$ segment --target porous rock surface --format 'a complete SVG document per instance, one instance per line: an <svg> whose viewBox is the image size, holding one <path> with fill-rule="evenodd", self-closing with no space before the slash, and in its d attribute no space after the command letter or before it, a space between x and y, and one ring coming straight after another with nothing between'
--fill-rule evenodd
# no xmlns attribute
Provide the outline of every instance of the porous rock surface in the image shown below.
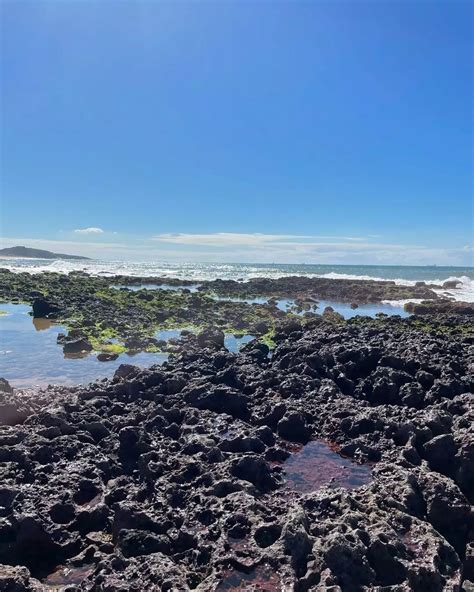
<svg viewBox="0 0 474 592"><path fill-rule="evenodd" d="M244 590L426 592L471 590L474 579L473 517L470 505L474 500L473 377L474 349L469 339L458 336L433 336L405 321L393 319L335 325L324 322L303 328L296 322L281 326L276 335L277 347L270 358L265 344L249 343L239 355L226 351L217 335L186 336L180 352L163 365L144 370L123 364L110 381L100 381L85 388L53 389L39 393L0 392L0 564L0 590L72 590L115 592ZM329 440L333 448L372 469L371 480L352 490L326 485L305 494L287 487L283 460L311 439ZM323 475L326 468L317 463L310 469Z"/></svg>

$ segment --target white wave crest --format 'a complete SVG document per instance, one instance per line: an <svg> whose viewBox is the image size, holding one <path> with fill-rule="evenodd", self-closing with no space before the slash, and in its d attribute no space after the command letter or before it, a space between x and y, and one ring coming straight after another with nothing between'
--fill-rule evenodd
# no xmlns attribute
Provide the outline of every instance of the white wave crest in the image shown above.
<svg viewBox="0 0 474 592"><path fill-rule="evenodd" d="M360 266L361 273L344 273L340 271L323 271L319 265L316 272L312 266L231 264L179 263L155 262L140 262L85 260L81 261L30 259L0 259L0 266L16 273L23 272L35 273L52 272L67 274L73 271L83 271L92 275L103 276L124 275L140 277L164 277L197 281L206 281L218 278L248 281L253 278L262 277L274 279L291 275L332 279L390 281L401 286L413 286L419 281L441 286L448 281L457 281L460 285L456 288L439 288L434 291L440 295L464 302L474 302L474 280L466 275L450 276L443 279L438 278L426 279L426 271L420 267L420 279L393 278L367 273L371 268ZM400 305L406 301L391 301L390 304ZM392 275L394 271L387 268L387 275ZM396 271L403 274L403 266ZM433 277L437 271L431 269ZM384 270L378 267L378 273Z"/></svg>

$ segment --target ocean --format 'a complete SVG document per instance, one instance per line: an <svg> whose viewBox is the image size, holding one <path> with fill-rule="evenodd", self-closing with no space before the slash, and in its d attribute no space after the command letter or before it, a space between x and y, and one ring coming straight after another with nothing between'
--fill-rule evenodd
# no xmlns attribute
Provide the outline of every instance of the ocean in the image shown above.
<svg viewBox="0 0 474 592"><path fill-rule="evenodd" d="M246 281L256 277L274 278L295 275L336 279L390 280L402 285L411 285L421 280L428 283L441 284L448 280L457 280L462 283L457 289L439 290L443 294L447 294L456 300L474 302L474 267L367 265L280 264L218 263L179 263L88 260L81 261L7 258L0 260L0 266L15 272L40 273L46 271L64 273L75 271L84 271L94 275L108 276L113 275L124 275L146 277L157 276L193 280L197 282L220 278Z"/></svg>

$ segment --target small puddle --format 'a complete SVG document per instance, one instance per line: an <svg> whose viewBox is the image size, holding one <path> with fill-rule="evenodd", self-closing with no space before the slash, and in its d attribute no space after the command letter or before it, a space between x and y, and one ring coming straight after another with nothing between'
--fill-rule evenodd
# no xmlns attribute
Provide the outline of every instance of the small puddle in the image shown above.
<svg viewBox="0 0 474 592"><path fill-rule="evenodd" d="M347 489L354 489L370 482L372 475L370 466L358 464L352 460L341 456L336 452L324 441L314 440L305 445L298 451L292 454L282 465L285 471L286 483L287 488L303 493L307 493L315 491L323 486L340 487Z"/></svg>
<svg viewBox="0 0 474 592"><path fill-rule="evenodd" d="M237 353L242 346L254 339L256 339L254 335L247 334L241 335L235 335L231 333L225 333L224 345L230 352Z"/></svg>
<svg viewBox="0 0 474 592"><path fill-rule="evenodd" d="M215 300L224 302L226 301L242 303L251 304L259 304L263 305L268 303L268 298L264 297L256 297L234 296L220 295L213 293L208 293L209 296Z"/></svg>
<svg viewBox="0 0 474 592"><path fill-rule="evenodd" d="M282 587L280 579L274 570L267 565L262 565L247 573L237 570L233 570L224 574L224 577L216 588L216 592L242 592L246 591L259 592L278 592L282 590Z"/></svg>
<svg viewBox="0 0 474 592"><path fill-rule="evenodd" d="M159 340L167 341L171 339L181 339L181 331L188 331L193 332L193 327L179 327L181 328L170 329L166 329L158 330L155 334L155 338Z"/></svg>
<svg viewBox="0 0 474 592"><path fill-rule="evenodd" d="M58 567L55 571L46 578L43 583L48 590L61 590L64 586L78 585L94 571L94 565L85 565L80 567L72 567L70 568L62 566Z"/></svg>

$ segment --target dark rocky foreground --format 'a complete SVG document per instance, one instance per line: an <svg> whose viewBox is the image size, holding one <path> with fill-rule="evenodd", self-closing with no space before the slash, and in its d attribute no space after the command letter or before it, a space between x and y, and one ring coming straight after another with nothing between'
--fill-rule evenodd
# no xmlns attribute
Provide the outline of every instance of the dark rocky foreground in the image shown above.
<svg viewBox="0 0 474 592"><path fill-rule="evenodd" d="M474 521L470 505L474 500L474 440L473 435L474 349L472 336L429 332L414 318L375 321L358 319L347 323L285 321L275 332L277 347L271 358L265 345L252 342L237 356L222 348L222 333L211 331L185 337L180 352L164 365L145 370L123 365L111 381L98 382L86 388L51 389L38 393L11 393L4 383L0 404L0 467L0 590L89 590L109 592L263 590L267 591L422 592L474 590ZM326 449L326 453L305 455L304 451Z"/></svg>

